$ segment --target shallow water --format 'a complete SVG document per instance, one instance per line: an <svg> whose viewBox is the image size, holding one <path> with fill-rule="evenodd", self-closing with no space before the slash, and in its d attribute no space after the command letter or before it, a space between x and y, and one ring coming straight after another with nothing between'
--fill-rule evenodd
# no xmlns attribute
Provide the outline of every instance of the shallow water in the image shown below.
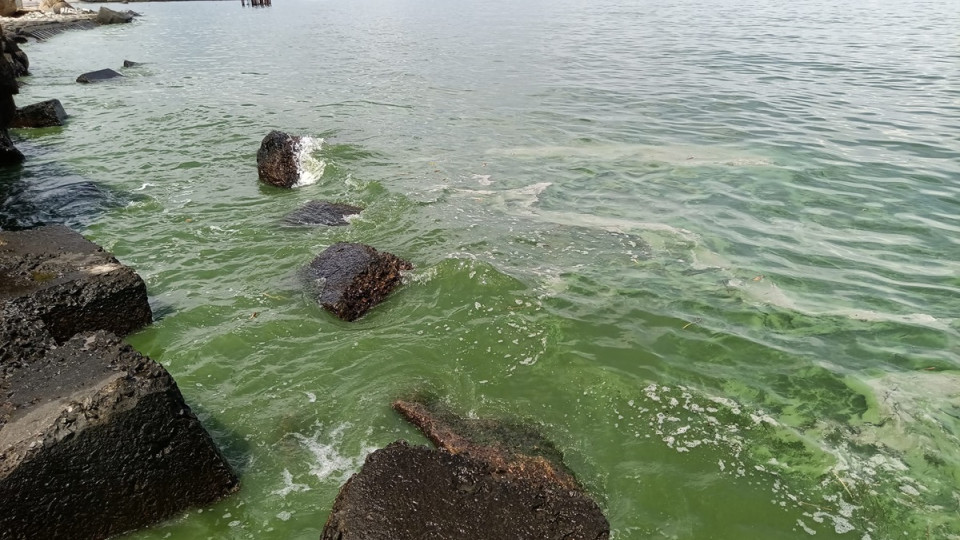
<svg viewBox="0 0 960 540"><path fill-rule="evenodd" d="M317 538L338 488L369 452L398 438L426 442L388 409L391 399L424 389L447 397L453 406L475 415L516 416L538 422L605 510L617 538L947 538L960 538L960 137L960 54L949 2L868 3L721 1L412 2L404 0L343 2L284 0L267 9L240 8L239 2L136 4L144 17L133 25L67 33L27 48L33 71L18 103L58 97L72 116L66 128L16 133L29 160L22 172L0 177L7 227L66 221L137 269L146 280L158 321L129 341L172 371L184 394L242 474L243 491L210 509L193 512L130 538ZM361 241L410 259L416 267L396 295L355 324L340 323L315 305L295 275L329 243ZM289 192L258 185L254 154L271 128L324 140L310 155L317 182ZM312 229L285 226L282 217L311 198L366 206L349 227ZM123 58L144 62L117 81L91 85L73 83L80 72L122 65Z"/></svg>

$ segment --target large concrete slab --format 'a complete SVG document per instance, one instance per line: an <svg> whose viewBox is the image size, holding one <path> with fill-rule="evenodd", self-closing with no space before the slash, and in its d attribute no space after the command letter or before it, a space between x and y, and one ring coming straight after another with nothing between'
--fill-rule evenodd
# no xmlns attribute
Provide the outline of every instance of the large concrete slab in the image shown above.
<svg viewBox="0 0 960 540"><path fill-rule="evenodd" d="M16 307L25 317L42 321L53 338L62 343L78 332L98 330L106 330L122 336L149 324L152 318L144 282L133 270L119 263L113 256L75 232L63 226L48 226L19 232L0 232L0 304Z"/></svg>
<svg viewBox="0 0 960 540"><path fill-rule="evenodd" d="M162 366L143 356L107 332L82 333L50 350L40 359L5 364L0 386L0 539L38 539L45 538L102 539L167 519L190 507L207 505L237 490L239 480L184 400L175 382Z"/></svg>

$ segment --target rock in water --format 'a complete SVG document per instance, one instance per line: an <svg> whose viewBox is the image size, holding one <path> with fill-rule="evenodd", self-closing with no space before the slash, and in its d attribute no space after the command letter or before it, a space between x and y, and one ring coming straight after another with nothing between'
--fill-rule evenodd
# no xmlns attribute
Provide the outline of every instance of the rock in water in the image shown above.
<svg viewBox="0 0 960 540"><path fill-rule="evenodd" d="M294 136L278 131L272 131L263 139L257 155L258 172L260 181L277 187L288 188L295 187L301 179L301 171L300 156L304 143L303 137Z"/></svg>
<svg viewBox="0 0 960 540"><path fill-rule="evenodd" d="M401 281L401 271L412 269L412 264L389 253L379 251L367 245L341 242L328 247L311 262L307 270L309 278L321 284L318 301L323 307L343 320L352 321L362 316L373 307L384 300Z"/></svg>
<svg viewBox="0 0 960 540"><path fill-rule="evenodd" d="M524 455L526 443L511 448L513 434L520 433L526 441L532 432L515 426L500 430L495 422L458 419L447 413L436 415L423 405L404 402L397 409L409 409L418 422L429 424L430 438L463 447L458 451L411 446L401 440L369 455L360 471L342 487L321 536L321 540L370 540L375 539L410 540L426 538L437 540L522 540L556 538L576 540L603 540L609 538L609 525L600 508L559 464L529 468L524 465L550 460L542 456ZM559 474L542 474L551 469ZM494 447L490 454L484 446ZM467 434L455 431L466 428Z"/></svg>
<svg viewBox="0 0 960 540"><path fill-rule="evenodd" d="M123 77L123 75L111 69L104 69L82 74L77 78L76 82L86 84L121 77Z"/></svg>
<svg viewBox="0 0 960 540"><path fill-rule="evenodd" d="M61 103L56 99L49 100L19 108L14 116L11 127L18 128L38 128L58 126L62 126L67 115Z"/></svg>
<svg viewBox="0 0 960 540"><path fill-rule="evenodd" d="M105 332L79 334L61 346L48 351L43 359L12 368L0 382L0 535L4 538L46 538L103 539L163 520L191 507L209 504L239 489L237 477L184 400L170 374L162 367Z"/></svg>
<svg viewBox="0 0 960 540"><path fill-rule="evenodd" d="M128 60L123 60L123 67L125 68L129 68L138 66L142 65L142 63Z"/></svg>
<svg viewBox="0 0 960 540"><path fill-rule="evenodd" d="M80 331L106 330L119 335L125 335L150 323L152 316L143 280L130 268L120 264L113 256L64 226L48 226L19 232L0 232L0 303L16 307L27 317L42 321L52 336L61 343Z"/></svg>
<svg viewBox="0 0 960 540"><path fill-rule="evenodd" d="M100 7L96 20L96 22L103 25L110 24L119 24L128 23L133 20L135 15L132 11L118 12L105 7Z"/></svg>
<svg viewBox="0 0 960 540"><path fill-rule="evenodd" d="M348 225L347 216L356 215L360 213L363 209L358 207L346 204L334 203L323 201L310 201L305 205L290 214L285 218L285 222L294 225L316 225L339 226Z"/></svg>

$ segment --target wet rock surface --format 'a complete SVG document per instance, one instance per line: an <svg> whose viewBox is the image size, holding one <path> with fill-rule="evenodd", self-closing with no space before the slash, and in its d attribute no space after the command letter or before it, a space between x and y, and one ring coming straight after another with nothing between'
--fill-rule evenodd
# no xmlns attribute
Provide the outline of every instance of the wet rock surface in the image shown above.
<svg viewBox="0 0 960 540"><path fill-rule="evenodd" d="M16 46L15 42L8 39L2 28L0 28L0 42L4 50L0 60L0 166L6 166L17 165L24 161L24 155L14 145L9 135L8 130L16 112L16 107L13 95L19 94L19 86L17 81L18 69L13 55L5 51L9 45ZM23 55L24 61L27 56Z"/></svg>
<svg viewBox="0 0 960 540"><path fill-rule="evenodd" d="M15 307L26 317L42 321L53 338L62 343L78 332L93 330L106 330L119 335L125 335L150 323L152 316L143 280L130 268L120 264L113 256L64 226L48 226L19 232L0 232L0 304Z"/></svg>
<svg viewBox="0 0 960 540"><path fill-rule="evenodd" d="M387 297L401 281L401 271L413 269L411 263L389 253L378 251L372 247L363 244L342 242L330 246L315 258L306 269L307 277L319 287L318 301L324 308L343 320L352 321L360 317Z"/></svg>
<svg viewBox="0 0 960 540"><path fill-rule="evenodd" d="M56 99L49 100L18 108L11 123L11 127L18 128L39 128L59 126L63 125L67 115L60 101Z"/></svg>
<svg viewBox="0 0 960 540"><path fill-rule="evenodd" d="M162 366L143 356L107 332L81 333L62 345L48 350L43 357L14 365L4 361L4 378L0 380L0 538L54 538L101 539L151 524L195 506L209 504L237 490L236 476L182 397L174 381Z"/></svg>
<svg viewBox="0 0 960 540"><path fill-rule="evenodd" d="M350 224L345 217L358 214L364 209L353 205L320 201L311 201L284 218L284 222L291 225L312 225L341 226Z"/></svg>
<svg viewBox="0 0 960 540"><path fill-rule="evenodd" d="M300 152L302 148L302 137L294 136L278 131L271 131L262 141L257 154L258 173L260 181L277 187L288 188L295 187L300 180L301 171L300 160Z"/></svg>
<svg viewBox="0 0 960 540"><path fill-rule="evenodd" d="M521 423L489 419L471 419L460 417L436 400L398 400L393 403L393 409L415 426L439 448L455 454L468 455L483 461L499 472L521 475L532 481L561 486L570 489L579 489L579 484L563 463L563 454L535 428Z"/></svg>
<svg viewBox="0 0 960 540"><path fill-rule="evenodd" d="M76 82L85 84L122 77L123 75L111 69L102 69L96 71L88 72L80 75L76 80Z"/></svg>
<svg viewBox="0 0 960 540"><path fill-rule="evenodd" d="M416 446L399 441L369 455L360 471L342 487L322 534L322 540L423 539L537 539L552 538L600 540L609 538L609 525L601 510L563 466L558 451L530 428L487 420L467 420L424 403L398 402L393 407L424 430L428 437L438 442L440 449Z"/></svg>

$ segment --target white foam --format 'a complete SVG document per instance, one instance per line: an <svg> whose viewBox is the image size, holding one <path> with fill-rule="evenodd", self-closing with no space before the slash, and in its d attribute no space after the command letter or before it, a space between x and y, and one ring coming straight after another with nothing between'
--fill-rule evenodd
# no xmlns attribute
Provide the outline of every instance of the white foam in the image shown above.
<svg viewBox="0 0 960 540"><path fill-rule="evenodd" d="M770 166L774 163L768 158L750 154L738 149L718 146L617 144L613 143L578 146L536 146L490 149L487 154L521 158L543 159L548 158L562 159L571 158L604 161L634 161L640 163L659 162L681 167L714 166Z"/></svg>
<svg viewBox="0 0 960 540"><path fill-rule="evenodd" d="M313 184L319 181L323 174L326 163L322 160L315 159L311 154L321 148L324 141L321 137L317 139L305 136L299 139L296 146L296 156L298 168L299 181L292 187L301 187Z"/></svg>
<svg viewBox="0 0 960 540"><path fill-rule="evenodd" d="M332 430L326 431L321 427L311 437L298 433L290 434L299 441L312 455L313 459L309 472L322 481L331 479L343 482L360 467L367 454L375 450L375 447L369 446L362 448L360 455L350 456L342 454L339 448L342 444L345 431L351 427L349 423L343 423Z"/></svg>

